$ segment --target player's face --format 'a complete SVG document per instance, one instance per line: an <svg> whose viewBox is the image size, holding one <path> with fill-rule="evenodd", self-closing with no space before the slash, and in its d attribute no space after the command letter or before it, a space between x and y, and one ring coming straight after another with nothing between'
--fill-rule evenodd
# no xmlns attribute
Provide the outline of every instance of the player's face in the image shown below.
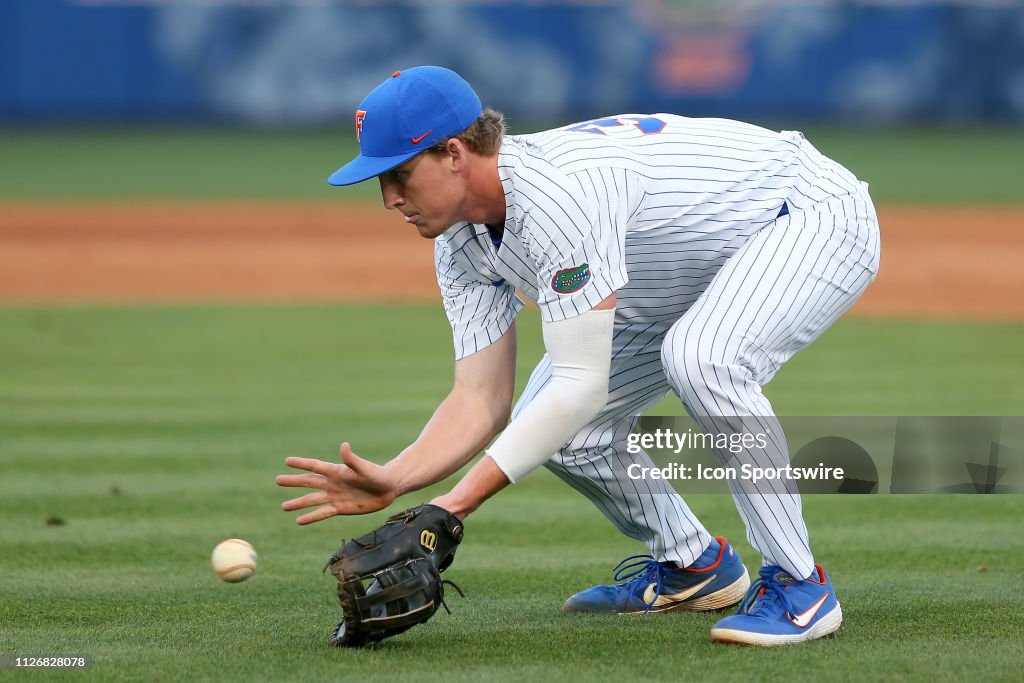
<svg viewBox="0 0 1024 683"><path fill-rule="evenodd" d="M451 157L442 154L422 153L399 166L379 176L383 201L387 209L398 209L405 217L406 222L414 225L421 236L432 239L440 235L452 225L460 220L458 213L462 196L462 190L458 177L451 173Z"/></svg>

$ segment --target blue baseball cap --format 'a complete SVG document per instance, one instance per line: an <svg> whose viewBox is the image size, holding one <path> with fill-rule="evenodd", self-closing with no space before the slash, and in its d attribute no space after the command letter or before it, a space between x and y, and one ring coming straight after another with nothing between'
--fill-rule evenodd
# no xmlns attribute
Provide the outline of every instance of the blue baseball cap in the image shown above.
<svg viewBox="0 0 1024 683"><path fill-rule="evenodd" d="M335 186L351 185L379 175L399 165L438 142L459 134L473 123L482 113L481 102L469 84L453 71L438 66L420 66L393 73L391 77L374 89L360 104L355 116L356 134L360 147L360 154L329 177L328 183Z"/></svg>

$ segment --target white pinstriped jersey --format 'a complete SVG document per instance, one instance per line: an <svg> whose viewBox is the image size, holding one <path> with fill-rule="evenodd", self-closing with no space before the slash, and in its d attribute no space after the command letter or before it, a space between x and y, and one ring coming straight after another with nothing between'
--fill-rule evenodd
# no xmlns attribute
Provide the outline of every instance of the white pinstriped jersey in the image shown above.
<svg viewBox="0 0 1024 683"><path fill-rule="evenodd" d="M435 264L445 309L451 323L457 360L484 348L505 334L521 306L514 289L539 305L544 321L564 320L587 310L617 291L617 322L668 326L682 315L704 291L718 270L750 237L777 218L784 205L797 210L856 191L859 183L848 171L818 153L798 132L775 132L745 123L721 119L693 119L670 114L627 114L529 135L505 137L497 165L506 198L506 220L500 244L483 224L457 223L435 240Z"/></svg>

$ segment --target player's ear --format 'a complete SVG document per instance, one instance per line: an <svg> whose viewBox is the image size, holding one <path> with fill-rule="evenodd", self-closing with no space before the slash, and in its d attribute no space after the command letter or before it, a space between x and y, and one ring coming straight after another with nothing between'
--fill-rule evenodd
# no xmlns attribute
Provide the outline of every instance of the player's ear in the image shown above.
<svg viewBox="0 0 1024 683"><path fill-rule="evenodd" d="M467 158L468 150L463 142L456 138L450 138L447 143L447 149L449 157L450 168L452 172L459 172L463 171L467 162Z"/></svg>

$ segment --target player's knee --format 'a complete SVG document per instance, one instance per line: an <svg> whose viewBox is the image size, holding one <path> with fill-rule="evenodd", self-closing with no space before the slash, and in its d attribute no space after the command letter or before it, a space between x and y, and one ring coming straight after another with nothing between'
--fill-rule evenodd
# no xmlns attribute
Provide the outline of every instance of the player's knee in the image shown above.
<svg viewBox="0 0 1024 683"><path fill-rule="evenodd" d="M662 363L670 384L688 408L704 414L713 414L717 405L735 403L732 393L745 386L752 377L748 360L742 357L741 346L727 343L724 339L702 339L696 328L686 325L681 325L667 336L661 350Z"/></svg>
<svg viewBox="0 0 1024 683"><path fill-rule="evenodd" d="M661 348L661 361L671 384L678 390L684 385L695 383L703 383L701 378L712 369L710 344L701 342L699 332L681 320L666 336Z"/></svg>

